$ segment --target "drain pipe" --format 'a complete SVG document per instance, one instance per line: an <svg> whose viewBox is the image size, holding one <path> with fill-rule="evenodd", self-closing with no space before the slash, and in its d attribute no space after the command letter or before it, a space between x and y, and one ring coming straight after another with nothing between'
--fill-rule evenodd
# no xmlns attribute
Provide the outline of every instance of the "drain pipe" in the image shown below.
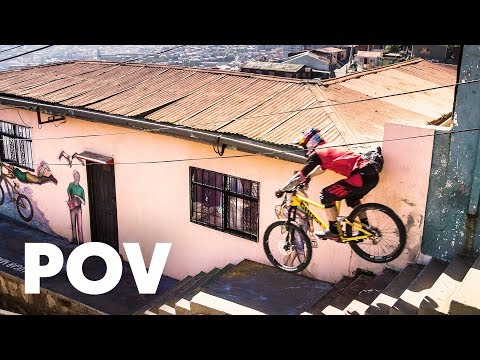
<svg viewBox="0 0 480 360"><path fill-rule="evenodd" d="M9 105L34 111L39 107L44 110L50 111L56 114L72 117L94 122L125 127L134 128L141 130L158 130L156 132L176 136L182 138L199 141L210 144L219 144L219 135L220 137L220 142L233 149L283 160L304 164L306 159L299 150L287 150L279 146L265 145L253 140L242 140L216 133L175 126L170 124L156 122L143 119L137 119L124 116L115 115L98 112L80 108L73 108L60 105L46 104L34 101L4 96L0 96L0 104L5 105Z"/></svg>

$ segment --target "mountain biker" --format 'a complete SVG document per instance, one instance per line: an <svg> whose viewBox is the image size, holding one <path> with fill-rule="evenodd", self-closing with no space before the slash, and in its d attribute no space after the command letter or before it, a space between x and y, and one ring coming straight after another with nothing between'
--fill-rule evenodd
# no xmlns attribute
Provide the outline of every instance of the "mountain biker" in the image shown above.
<svg viewBox="0 0 480 360"><path fill-rule="evenodd" d="M375 162L370 161L360 154L349 150L344 150L334 147L321 147L327 143L321 136L318 129L312 128L303 132L301 136L291 144L298 144L304 148L307 159L305 166L290 179L287 184L275 192L276 197L281 197L284 192L292 190L296 186L303 183L308 184L312 176L317 176L328 169L346 177L322 189L320 196L321 203L324 204L329 226L321 238L339 241L339 236L337 224L338 212L334 202L345 199L348 206L352 208L360 204L360 200L379 183L379 173L383 165ZM363 211L359 216L361 222L368 226L368 220L366 215Z"/></svg>

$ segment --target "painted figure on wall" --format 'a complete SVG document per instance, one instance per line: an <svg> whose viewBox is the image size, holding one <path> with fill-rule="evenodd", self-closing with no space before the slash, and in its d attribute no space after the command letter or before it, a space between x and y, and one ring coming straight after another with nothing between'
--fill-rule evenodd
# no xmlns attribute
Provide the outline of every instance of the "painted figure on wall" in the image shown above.
<svg viewBox="0 0 480 360"><path fill-rule="evenodd" d="M9 173L4 176L18 179L20 182L25 183L38 184L40 185L48 182L52 182L57 185L57 180L53 175L48 165L45 161L41 161L41 162L37 169L37 175L31 173L27 171L23 171L16 167L10 164L3 163L3 166L7 169Z"/></svg>
<svg viewBox="0 0 480 360"><path fill-rule="evenodd" d="M71 222L72 230L72 244L83 244L82 215L82 204L85 204L85 195L84 190L80 184L80 174L77 170L73 170L73 175L74 181L70 183L67 189L68 199L67 203L69 207L70 213Z"/></svg>

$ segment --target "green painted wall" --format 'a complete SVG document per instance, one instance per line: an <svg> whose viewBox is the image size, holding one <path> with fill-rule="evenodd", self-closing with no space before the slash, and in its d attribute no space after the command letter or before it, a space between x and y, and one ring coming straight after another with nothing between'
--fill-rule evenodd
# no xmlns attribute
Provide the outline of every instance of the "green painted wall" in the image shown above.
<svg viewBox="0 0 480 360"><path fill-rule="evenodd" d="M479 252L480 246L478 220L478 197L480 190L480 176L479 131L474 129L480 129L480 83L472 83L458 86L456 96L454 111L454 124L451 131L437 131L435 136L432 162L422 243L422 253L446 260L451 260L455 254L459 253L472 255ZM458 82L480 79L480 46L469 45L463 47L462 57Z"/></svg>

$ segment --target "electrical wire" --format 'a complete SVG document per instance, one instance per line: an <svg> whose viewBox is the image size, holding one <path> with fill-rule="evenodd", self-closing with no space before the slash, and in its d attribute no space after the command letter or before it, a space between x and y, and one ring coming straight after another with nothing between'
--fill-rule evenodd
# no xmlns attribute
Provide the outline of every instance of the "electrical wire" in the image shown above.
<svg viewBox="0 0 480 360"><path fill-rule="evenodd" d="M236 120L240 120L270 116L310 110L324 107L344 105L367 101L371 101L389 97L399 96L409 94L428 91L460 85L465 85L473 83L480 82L480 79L473 79L475 80L470 80L428 88L399 93L361 99L344 102L339 102L308 107L300 109L288 110L277 112L242 117L238 119L237 118L211 122L197 123L197 125L208 125L228 122ZM84 135L61 137L55 137L31 139L32 140L50 140L67 139L79 137L89 137L119 135L134 133L139 131L148 132L153 132L161 130L162 126L160 124L157 129L144 130L140 130L125 132L106 134L98 134ZM15 109L13 108L1 108L4 109ZM171 127L164 126L163 128L169 128Z"/></svg>
<svg viewBox="0 0 480 360"><path fill-rule="evenodd" d="M0 51L0 53L6 52L23 46L25 45L19 45L17 46L6 49Z"/></svg>
<svg viewBox="0 0 480 360"><path fill-rule="evenodd" d="M189 161L230 159L248 157L268 155L277 155L282 153L286 154L290 154L294 152L304 152L303 148L286 151L279 150L275 151L261 152L253 154L249 154L225 156L220 157L218 156L211 157L189 158L181 159L159 160L128 162L114 162L113 165L125 165L148 164L168 163ZM406 137L358 142L346 144L334 144L320 147L323 149L351 146L359 146L370 144L375 144L396 141L412 140L413 139L425 138L433 136L450 135L458 133L463 133L480 130L480 128L473 128L471 129L455 130L442 133L438 133L412 136ZM71 166L67 163L49 163L48 166ZM18 166L18 164L12 162L4 161L2 163ZM88 166L95 165L105 165L101 163L92 163L86 165ZM18 140L30 141L24 139L15 139ZM36 163L35 163L32 165L41 165Z"/></svg>
<svg viewBox="0 0 480 360"><path fill-rule="evenodd" d="M0 59L0 62L2 62L16 58L29 54L35 52L48 48L54 46L52 45L48 45L34 50L33 50L25 52L21 54L16 55L8 58Z"/></svg>
<svg viewBox="0 0 480 360"><path fill-rule="evenodd" d="M140 59L147 56L162 54L173 50L178 48L188 46L186 45L180 45L168 49L153 53L148 54L144 54L139 57L132 59L127 60L122 62L119 62L119 64L123 64L132 62Z"/></svg>

